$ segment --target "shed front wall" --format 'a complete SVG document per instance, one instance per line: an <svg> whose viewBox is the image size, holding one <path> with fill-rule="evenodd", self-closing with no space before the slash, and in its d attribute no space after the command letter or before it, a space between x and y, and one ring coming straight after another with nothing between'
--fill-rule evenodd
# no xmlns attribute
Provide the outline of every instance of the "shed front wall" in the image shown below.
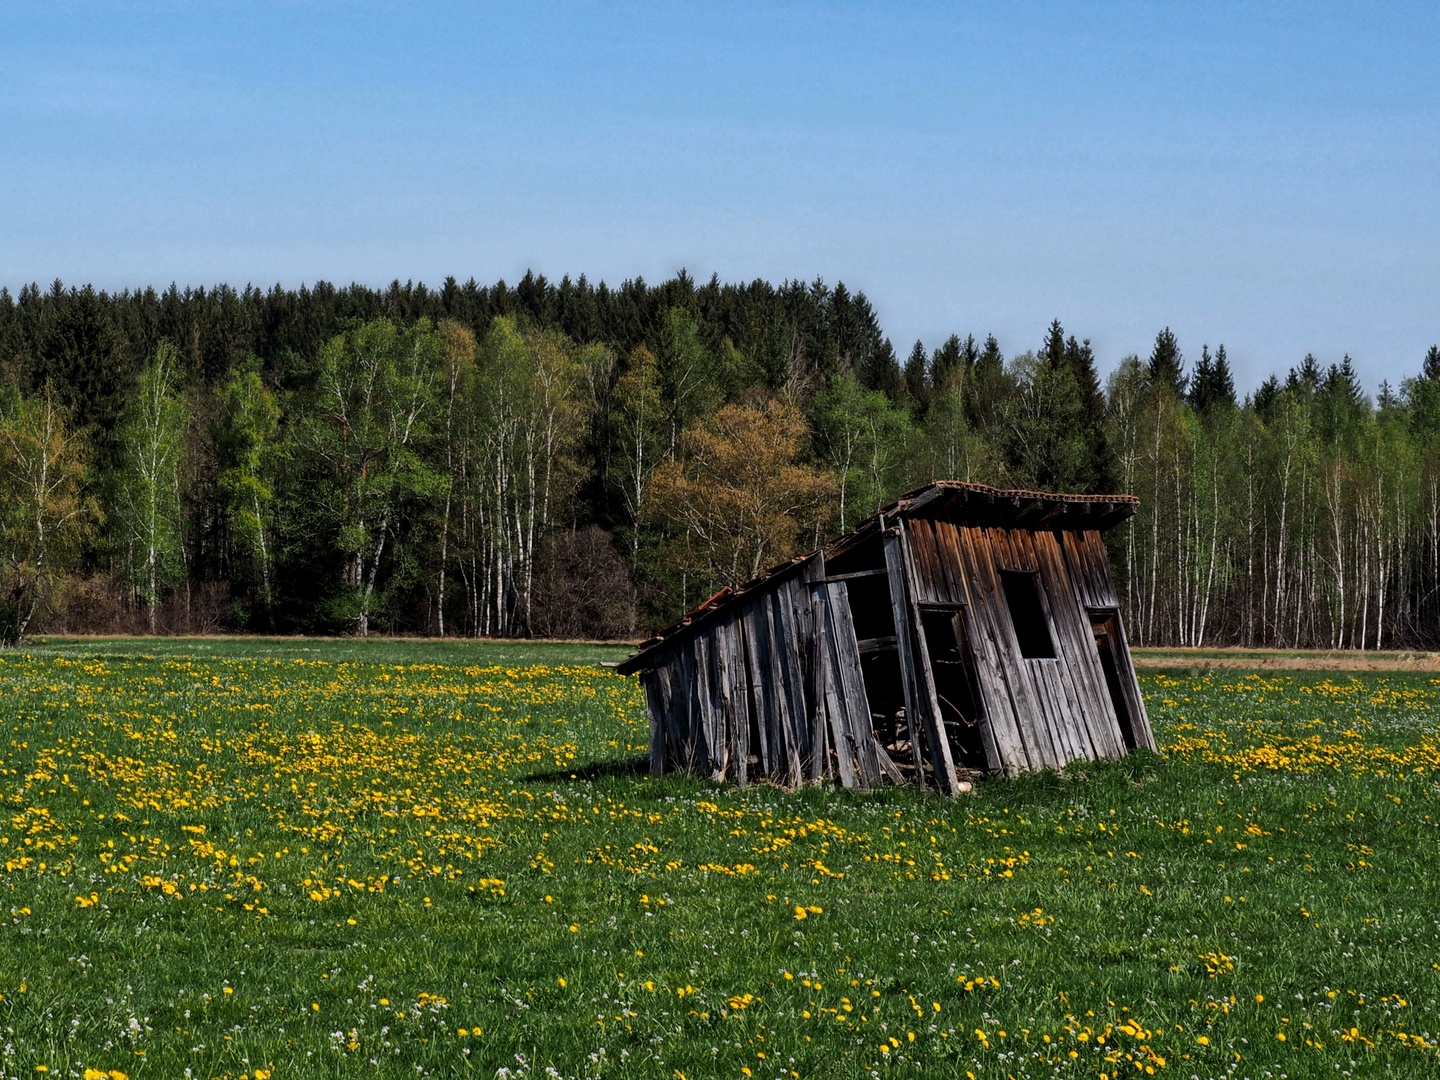
<svg viewBox="0 0 1440 1080"><path fill-rule="evenodd" d="M965 526L946 521L917 518L906 522L915 571L915 603L961 607L968 620L986 723L1007 772L1060 767L1072 760L1121 757L1126 747L1092 632L1091 609L1115 608L1104 545L1098 533L1066 533ZM1053 659L1023 658L1000 576L1001 569L1034 573L1056 654ZM1153 747L1139 702L1137 742ZM1129 683L1134 683L1127 650L1122 657ZM1081 582L1071 568L1079 560Z"/></svg>

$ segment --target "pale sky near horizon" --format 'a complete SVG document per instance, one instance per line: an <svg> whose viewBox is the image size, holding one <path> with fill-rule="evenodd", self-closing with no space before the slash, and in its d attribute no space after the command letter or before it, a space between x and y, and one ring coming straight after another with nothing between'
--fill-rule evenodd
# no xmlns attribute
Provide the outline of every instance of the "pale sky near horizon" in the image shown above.
<svg viewBox="0 0 1440 1080"><path fill-rule="evenodd" d="M1440 4L1251 3L767 4L374 5L318 3L10 4L0 11L0 193L0 285L94 282L97 287L420 280L579 276L658 281L685 267L695 278L840 280L870 297L902 360L917 336L932 348L951 332L997 335L1007 355L1038 346L1052 316L1093 343L1103 370L1171 326L1189 360L1224 341L1243 390L1313 352L1325 364L1350 353L1368 389L1413 375L1440 329Z"/></svg>

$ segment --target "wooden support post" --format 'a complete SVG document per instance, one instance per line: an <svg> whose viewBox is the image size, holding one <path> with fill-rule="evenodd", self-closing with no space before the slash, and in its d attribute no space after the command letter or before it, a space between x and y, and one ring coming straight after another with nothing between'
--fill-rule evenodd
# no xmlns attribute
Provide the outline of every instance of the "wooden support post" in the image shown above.
<svg viewBox="0 0 1440 1080"><path fill-rule="evenodd" d="M902 685L906 706L906 721L915 772L915 784L924 787L924 757L921 746L919 712L910 634L905 570L899 546L898 530L887 529L882 533L896 635Z"/></svg>
<svg viewBox="0 0 1440 1080"><path fill-rule="evenodd" d="M924 728L936 784L942 793L954 796L960 789L935 692L928 649L918 607L914 602L916 588L904 534L903 520L884 532L884 546L890 581L902 670L906 693L908 722L912 710L918 713L917 721L911 722L912 740L917 722ZM922 759L917 752L917 763Z"/></svg>

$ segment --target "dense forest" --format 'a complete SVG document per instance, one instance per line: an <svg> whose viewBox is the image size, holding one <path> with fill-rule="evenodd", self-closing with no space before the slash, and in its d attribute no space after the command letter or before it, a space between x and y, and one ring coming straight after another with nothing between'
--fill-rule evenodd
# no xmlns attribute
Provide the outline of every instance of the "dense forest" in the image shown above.
<svg viewBox="0 0 1440 1080"><path fill-rule="evenodd" d="M962 334L897 355L865 295L821 283L699 284L684 274L654 287L638 279L615 289L579 280L417 285L105 292L61 285L0 292L0 639L44 631L402 633L450 635L626 636L667 621L706 596L843 530L900 492L939 477L1045 490L1136 493L1141 510L1109 538L1131 636L1140 643L1356 647L1434 646L1440 638L1440 348L1418 358L1416 376L1366 395L1347 357L1324 365L1309 355L1238 400L1223 345L1195 350L1161 329L1148 356L1124 357L1102 383L1090 345L1053 322L1008 357L993 336Z"/></svg>

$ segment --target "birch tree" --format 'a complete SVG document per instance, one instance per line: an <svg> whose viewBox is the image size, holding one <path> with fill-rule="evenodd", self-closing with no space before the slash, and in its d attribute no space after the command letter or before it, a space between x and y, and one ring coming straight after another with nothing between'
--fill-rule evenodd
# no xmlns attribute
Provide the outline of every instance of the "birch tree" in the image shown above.
<svg viewBox="0 0 1440 1080"><path fill-rule="evenodd" d="M89 527L100 518L97 501L85 491L90 454L84 435L71 427L68 414L48 381L38 394L26 398L13 391L0 397L0 550L5 576L0 643L19 644L55 580L69 565Z"/></svg>
<svg viewBox="0 0 1440 1080"><path fill-rule="evenodd" d="M275 629L273 585L275 494L273 476L279 447L277 441L281 411L275 397L261 379L258 361L253 358L237 368L218 392L221 412L215 447L220 468L216 484L228 516L234 546L251 565L259 579L260 598L269 628Z"/></svg>
<svg viewBox="0 0 1440 1080"><path fill-rule="evenodd" d="M126 566L131 585L146 610L149 632L157 632L157 608L163 591L180 580L184 572L184 543L180 483L190 412L181 392L178 356L173 345L163 342L140 375L137 392L122 414L119 435L121 466L114 515L121 525Z"/></svg>
<svg viewBox="0 0 1440 1080"><path fill-rule="evenodd" d="M326 481L314 494L322 501L340 559L340 598L336 610L362 637L368 634L375 608L382 561L397 518L409 500L436 494L442 483L421 451L432 420L439 348L433 328L424 319L406 331L381 318L333 339L319 353L314 398L300 425L299 441Z"/></svg>

